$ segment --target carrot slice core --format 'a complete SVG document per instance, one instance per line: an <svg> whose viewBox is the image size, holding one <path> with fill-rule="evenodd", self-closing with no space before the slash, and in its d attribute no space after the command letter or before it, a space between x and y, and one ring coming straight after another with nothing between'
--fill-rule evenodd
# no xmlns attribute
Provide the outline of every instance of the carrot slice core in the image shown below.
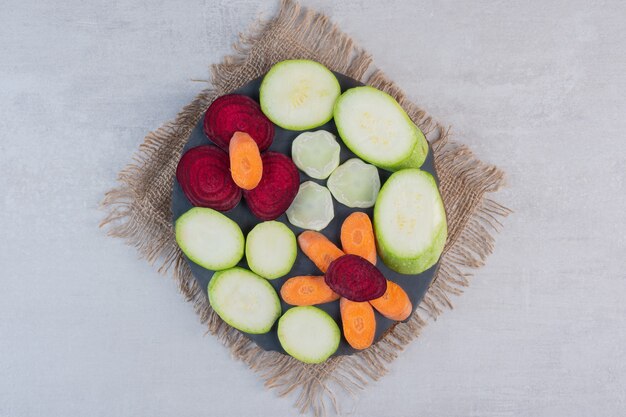
<svg viewBox="0 0 626 417"><path fill-rule="evenodd" d="M323 276L297 276L288 279L282 286L280 292L282 299L288 304L298 306L306 306L320 304L338 300L340 296L333 291L325 282Z"/></svg>
<svg viewBox="0 0 626 417"><path fill-rule="evenodd" d="M408 318L411 314L413 310L411 301L405 291L397 283L387 280L387 288L384 294L380 297L369 301L372 306L380 313L384 316L392 320L398 321L402 321Z"/></svg>
<svg viewBox="0 0 626 417"><path fill-rule="evenodd" d="M345 254L321 233L312 231L305 231L298 236L298 242L301 249L313 262L322 272L326 272L331 262Z"/></svg>
<svg viewBox="0 0 626 417"><path fill-rule="evenodd" d="M374 234L372 224L368 215L362 212L354 212L347 217L342 224L341 233L341 241L342 247L345 253L361 256L370 262L375 265L377 258Z"/></svg>
<svg viewBox="0 0 626 417"><path fill-rule="evenodd" d="M373 342L376 329L376 322L373 307L367 302L355 302L341 297L340 305L340 309L342 321L343 334L349 344L355 349L361 350L369 347Z"/></svg>
<svg viewBox="0 0 626 417"><path fill-rule="evenodd" d="M244 132L235 132L229 144L229 151L231 175L235 184L246 190L252 190L259 184L262 178L263 170L263 165L258 145L250 135Z"/></svg>

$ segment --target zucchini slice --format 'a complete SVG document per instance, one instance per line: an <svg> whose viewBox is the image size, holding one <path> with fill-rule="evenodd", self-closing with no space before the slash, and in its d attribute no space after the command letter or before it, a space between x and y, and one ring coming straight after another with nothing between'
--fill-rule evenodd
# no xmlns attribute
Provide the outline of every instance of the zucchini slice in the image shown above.
<svg viewBox="0 0 626 417"><path fill-rule="evenodd" d="M418 274L429 268L437 262L443 250L447 236L446 212L433 175L418 169L405 169L392 174L382 187L374 209L374 226L378 253L385 264L394 271L405 274Z"/></svg>
<svg viewBox="0 0 626 417"><path fill-rule="evenodd" d="M365 86L350 89L343 93L336 102L334 110L335 122L340 136L348 148L362 159L381 168L391 171L407 168L419 168L426 158L428 150L428 144L423 134L393 97L373 87Z"/></svg>
<svg viewBox="0 0 626 417"><path fill-rule="evenodd" d="M276 221L267 221L258 224L247 234L245 252L248 265L252 271L266 279L273 279L281 277L289 273L296 259L297 253L297 242L294 233L283 223Z"/></svg>
<svg viewBox="0 0 626 417"><path fill-rule="evenodd" d="M185 255L193 262L207 269L214 270L221 270L231 268L242 259L244 251L244 236L239 226L232 220L215 210L201 207L194 207L186 212L177 219L175 225L175 237L177 243Z"/></svg>
<svg viewBox="0 0 626 417"><path fill-rule="evenodd" d="M341 92L339 83L333 73L320 63L314 61L300 59L302 60L288 60L280 62L274 65L265 76L260 87L260 102L263 113L273 122L284 129L293 130L307 130L323 125L333 117L333 107Z"/></svg>
<svg viewBox="0 0 626 417"><path fill-rule="evenodd" d="M340 329L331 316L319 308L311 306L303 306L290 308L280 319L278 325L278 337L282 347L291 356L305 363L322 363L337 350L340 339Z"/></svg>
<svg viewBox="0 0 626 417"><path fill-rule="evenodd" d="M217 314L227 323L237 329L250 334L260 334L267 333L281 314L281 305L276 291L268 281L250 271L239 267L216 272L211 279L208 286L208 293L210 304Z"/></svg>

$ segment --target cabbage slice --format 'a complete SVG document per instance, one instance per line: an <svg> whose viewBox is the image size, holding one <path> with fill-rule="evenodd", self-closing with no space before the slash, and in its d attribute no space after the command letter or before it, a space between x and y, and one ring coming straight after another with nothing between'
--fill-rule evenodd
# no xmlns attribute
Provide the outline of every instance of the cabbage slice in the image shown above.
<svg viewBox="0 0 626 417"><path fill-rule="evenodd" d="M292 144L292 158L297 167L311 177L318 179L326 179L339 165L341 148L334 135L327 131L319 130L312 132L305 132L296 137Z"/></svg>
<svg viewBox="0 0 626 417"><path fill-rule="evenodd" d="M308 181L301 184L297 195L293 202L286 212L289 222L295 226L305 229L319 231L325 228L334 217L334 211L332 198L331 194L327 188L311 181Z"/></svg>
<svg viewBox="0 0 626 417"><path fill-rule="evenodd" d="M357 158L354 158L347 161L336 169L331 175L328 181L327 185L335 199L346 206L353 208L368 208L374 206L381 186L378 170L375 166L368 164Z"/></svg>

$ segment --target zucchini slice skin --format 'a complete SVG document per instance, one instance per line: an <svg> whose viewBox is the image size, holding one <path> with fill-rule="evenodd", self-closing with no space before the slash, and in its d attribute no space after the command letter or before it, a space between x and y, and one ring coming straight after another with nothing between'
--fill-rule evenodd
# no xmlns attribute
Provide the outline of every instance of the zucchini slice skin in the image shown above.
<svg viewBox="0 0 626 417"><path fill-rule="evenodd" d="M279 319L277 334L282 347L289 355L305 363L322 363L336 351L339 345L341 334L339 327L332 317L319 308L311 306L292 307Z"/></svg>
<svg viewBox="0 0 626 417"><path fill-rule="evenodd" d="M238 224L221 213L213 209L201 207L194 207L186 212L177 219L175 225L175 234L176 242L183 252L190 260L204 268L217 271L233 267L242 259L244 251L244 236Z"/></svg>
<svg viewBox="0 0 626 417"><path fill-rule="evenodd" d="M378 252L385 265L398 273L407 274L419 274L434 265L440 257L447 239L447 226L445 209L434 178L429 173L416 169L405 169L392 174L381 189L374 210L374 226Z"/></svg>
<svg viewBox="0 0 626 417"><path fill-rule="evenodd" d="M237 267L226 270L215 272L208 285L208 295L210 304L217 314L229 325L241 331L252 334L263 334L269 332L281 313L280 301L275 290L269 282L263 278L244 268Z"/></svg>
<svg viewBox="0 0 626 417"><path fill-rule="evenodd" d="M303 59L285 60L274 65L265 76L260 87L260 104L263 112L273 123L287 130L308 130L326 124L333 116L333 105L341 93L340 85L334 74L322 64L314 61Z"/></svg>
<svg viewBox="0 0 626 417"><path fill-rule="evenodd" d="M248 265L252 271L264 278L269 279L274 279L279 278L289 273L295 263L297 255L297 242L294 233L284 224L278 221L266 221L256 225L247 235L245 252Z"/></svg>
<svg viewBox="0 0 626 417"><path fill-rule="evenodd" d="M425 161L428 151L428 144L424 135L394 98L388 94L373 87L365 86L348 89L342 94L334 105L334 118L340 136L348 148L363 160L381 168L392 171L408 168L419 168Z"/></svg>

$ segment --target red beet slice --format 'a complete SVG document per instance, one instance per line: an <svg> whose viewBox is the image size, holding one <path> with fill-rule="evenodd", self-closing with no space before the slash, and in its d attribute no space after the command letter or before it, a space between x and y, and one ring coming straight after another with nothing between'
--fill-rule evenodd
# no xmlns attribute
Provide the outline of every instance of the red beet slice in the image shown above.
<svg viewBox="0 0 626 417"><path fill-rule="evenodd" d="M352 301L361 302L371 300L380 297L386 292L387 282L383 275L375 266L365 259L356 255L345 255L338 258L331 263L325 274L325 281L330 288L338 294Z"/></svg>
<svg viewBox="0 0 626 417"><path fill-rule="evenodd" d="M230 140L235 132L239 131L247 133L254 139L258 146L260 151L264 151L271 145L274 135L274 125L262 112L259 104L251 98L247 96L234 94L220 96L210 105L205 115L204 122L204 131L208 138L224 150L228 151Z"/></svg>
<svg viewBox="0 0 626 417"><path fill-rule="evenodd" d="M286 211L294 200L299 188L299 174L295 165L291 159L283 154L269 151L262 154L263 172L261 182L253 189L248 191L244 191L244 196L247 204L251 212L258 218L262 220L274 220Z"/></svg>
<svg viewBox="0 0 626 417"><path fill-rule="evenodd" d="M179 161L176 172L176 177L185 195L194 206L206 207L221 211L226 211L235 207L239 202L242 196L242 191L233 181L230 172L230 164L229 157L225 152L213 145L203 145L188 150Z"/></svg>

